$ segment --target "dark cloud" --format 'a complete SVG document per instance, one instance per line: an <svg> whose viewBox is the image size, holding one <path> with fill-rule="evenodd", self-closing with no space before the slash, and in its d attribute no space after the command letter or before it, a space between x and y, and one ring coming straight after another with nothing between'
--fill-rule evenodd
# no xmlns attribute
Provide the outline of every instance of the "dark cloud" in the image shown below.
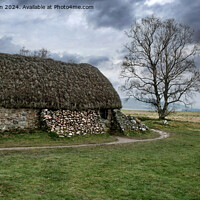
<svg viewBox="0 0 200 200"><path fill-rule="evenodd" d="M148 11L152 11L155 15L163 16L167 18L172 17L180 20L189 25L195 29L195 38L200 40L200 8L200 0L176 0L172 3L168 3L163 5L157 4L153 4L152 6L148 6L144 4L145 0L94 0L34 0L34 1L34 4L43 4L48 5L52 4L67 5L94 5L94 9L89 11L85 12L84 13L88 22L88 25L91 25L97 28L106 27L110 27L121 30L130 26L134 18L137 17L135 14L136 13L143 17L147 16ZM18 5L26 5L28 4L32 6L33 2L25 0L18 0ZM61 12L61 10L58 10L58 13L68 15L72 12L67 11ZM139 9L142 13L137 13ZM11 0L11 2L16 2L15 0Z"/></svg>
<svg viewBox="0 0 200 200"><path fill-rule="evenodd" d="M198 69L199 68L200 70L200 57L196 57L195 59L195 63Z"/></svg>
<svg viewBox="0 0 200 200"><path fill-rule="evenodd" d="M96 0L94 4L95 8L93 12L91 12L87 13L87 18L88 22L96 26L97 27L113 27L117 29L122 29L130 25L130 24L133 19L133 5L136 0L130 0L126 1L122 0Z"/></svg>
<svg viewBox="0 0 200 200"><path fill-rule="evenodd" d="M184 24L188 25L195 31L194 36L195 39L199 41L200 41L200 1L198 0L177 0L172 3L161 5L156 4L150 7L154 14L161 16L165 18L174 18L180 22Z"/></svg>
<svg viewBox="0 0 200 200"><path fill-rule="evenodd" d="M88 61L88 63L92 65L97 66L101 63L107 61L109 61L109 58L105 56L95 56L91 57Z"/></svg>
<svg viewBox="0 0 200 200"><path fill-rule="evenodd" d="M198 0L192 0L194 1L188 0L182 0L179 7L177 11L179 12L178 17L183 20L183 22L190 26L195 30L195 34L194 35L196 40L200 41L200 1Z"/></svg>
<svg viewBox="0 0 200 200"><path fill-rule="evenodd" d="M4 36L5 37L0 38L0 52L3 53L8 53L12 54L14 53L18 53L21 47L19 45L15 45L13 42L13 38L12 37L8 37Z"/></svg>
<svg viewBox="0 0 200 200"><path fill-rule="evenodd" d="M110 27L121 30L130 26L134 18L137 17L135 14L139 9L143 13L138 13L142 17L148 16L151 11L156 15L161 16L167 18L174 18L182 22L191 26L195 31L195 39L200 40L200 0L175 0L174 2L165 4L164 5L156 4L152 6L148 6L144 4L145 0L126 0L128 1L120 0L94 0L94 4L95 8L94 11L86 13L87 18L88 22L96 27Z"/></svg>
<svg viewBox="0 0 200 200"><path fill-rule="evenodd" d="M53 5L92 5L95 7L92 10L85 12L87 19L89 23L90 24L96 27L113 27L117 29L122 29L125 27L129 26L131 21L133 20L133 5L136 1L137 2L142 0L126 0L128 1L120 0L68 0L34 0L34 4ZM29 1L25 0L18 0L18 5L22 6L23 5L32 5L33 3ZM66 11L68 12L64 11L66 15L70 13L71 10ZM58 11L63 13L62 10L56 10Z"/></svg>

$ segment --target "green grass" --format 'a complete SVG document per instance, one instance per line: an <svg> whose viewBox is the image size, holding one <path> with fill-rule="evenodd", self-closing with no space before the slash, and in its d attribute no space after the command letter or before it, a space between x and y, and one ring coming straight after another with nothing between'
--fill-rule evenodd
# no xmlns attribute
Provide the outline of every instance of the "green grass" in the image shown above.
<svg viewBox="0 0 200 200"><path fill-rule="evenodd" d="M90 134L82 136L74 136L70 138L66 137L65 138L61 138L51 137L55 135L44 131L38 130L28 132L26 131L19 131L15 133L11 133L7 132L3 133L0 134L0 148L7 147L11 147L32 146L55 146L64 145L85 144L91 144L106 143L114 141L117 139L113 137L108 134L100 134L90 135Z"/></svg>
<svg viewBox="0 0 200 200"><path fill-rule="evenodd" d="M129 199L144 200L200 200L200 124L170 121L168 126L163 125L155 120L146 119L147 125L164 130L168 130L173 133L170 137L163 140L122 145L105 146L63 149L36 150L26 151L4 151L0 152L0 199L32 200L37 199L47 200L51 199L56 200L106 200L125 200Z"/></svg>
<svg viewBox="0 0 200 200"><path fill-rule="evenodd" d="M188 122L180 121L176 121L168 120L168 125L164 125L163 120L154 119L146 118L140 118L143 122L144 123L148 126L152 128L157 129L163 130L169 132L181 134L182 133L189 134L194 134L199 133L200 129L200 123Z"/></svg>
<svg viewBox="0 0 200 200"><path fill-rule="evenodd" d="M160 136L160 134L152 131L150 130L146 130L148 131L134 131L126 132L126 136L121 135L123 136L121 137L125 137L133 139L141 139L139 140L146 139L151 139L156 138ZM119 136L121 136L120 133Z"/></svg>
<svg viewBox="0 0 200 200"><path fill-rule="evenodd" d="M53 132L48 133L44 131L40 130L35 130L31 131L23 131L11 132L13 133L8 132L0 133L0 148L11 147L22 147L43 146L56 146L65 145L86 144L96 144L112 142L117 140L116 138L108 134L96 134L90 135L90 134L82 136L74 136L70 138L67 137L63 138L59 138L57 134ZM148 131L144 132L132 132L129 134L130 138L137 139L143 139L154 138L159 137L159 134L151 131Z"/></svg>

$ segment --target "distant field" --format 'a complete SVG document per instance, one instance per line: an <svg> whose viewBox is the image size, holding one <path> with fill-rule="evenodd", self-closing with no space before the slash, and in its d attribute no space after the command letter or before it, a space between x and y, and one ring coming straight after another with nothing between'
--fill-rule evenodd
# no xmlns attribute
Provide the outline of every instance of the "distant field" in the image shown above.
<svg viewBox="0 0 200 200"><path fill-rule="evenodd" d="M200 112L196 112L182 111L178 111L174 113L167 117L167 119L179 121L183 121L194 122L200 123ZM134 115L135 117L142 118L151 118L155 119L159 117L158 116L156 112L152 111L147 111L131 110L122 110L123 113L127 115Z"/></svg>

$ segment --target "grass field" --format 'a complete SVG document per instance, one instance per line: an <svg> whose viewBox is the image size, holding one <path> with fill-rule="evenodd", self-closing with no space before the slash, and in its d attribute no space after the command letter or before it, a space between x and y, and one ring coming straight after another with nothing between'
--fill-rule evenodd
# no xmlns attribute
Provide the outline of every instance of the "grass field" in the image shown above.
<svg viewBox="0 0 200 200"><path fill-rule="evenodd" d="M200 200L200 123L196 123L176 121L169 121L169 125L164 125L156 119L151 119L146 116L142 118L146 124L150 127L171 132L171 136L163 140L149 142L110 146L88 147L73 149L61 149L0 152L0 199L33 200L31 199L76 200L117 200L134 200L132 199L141 200L164 200Z"/></svg>
<svg viewBox="0 0 200 200"><path fill-rule="evenodd" d="M200 112L190 112L182 111L184 112L178 111L165 118L171 120L182 121L195 122L200 123ZM132 110L123 110L123 113L127 115L134 115L135 117L142 118L151 118L156 119L158 118L158 114L156 112L152 111L148 111Z"/></svg>

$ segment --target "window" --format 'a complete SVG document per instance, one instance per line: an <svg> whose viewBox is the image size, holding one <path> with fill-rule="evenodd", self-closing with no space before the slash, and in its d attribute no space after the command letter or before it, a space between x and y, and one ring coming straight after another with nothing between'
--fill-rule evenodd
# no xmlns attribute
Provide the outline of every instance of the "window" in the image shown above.
<svg viewBox="0 0 200 200"><path fill-rule="evenodd" d="M108 115L108 110L106 109L100 109L100 114L101 118L106 119L107 119Z"/></svg>

